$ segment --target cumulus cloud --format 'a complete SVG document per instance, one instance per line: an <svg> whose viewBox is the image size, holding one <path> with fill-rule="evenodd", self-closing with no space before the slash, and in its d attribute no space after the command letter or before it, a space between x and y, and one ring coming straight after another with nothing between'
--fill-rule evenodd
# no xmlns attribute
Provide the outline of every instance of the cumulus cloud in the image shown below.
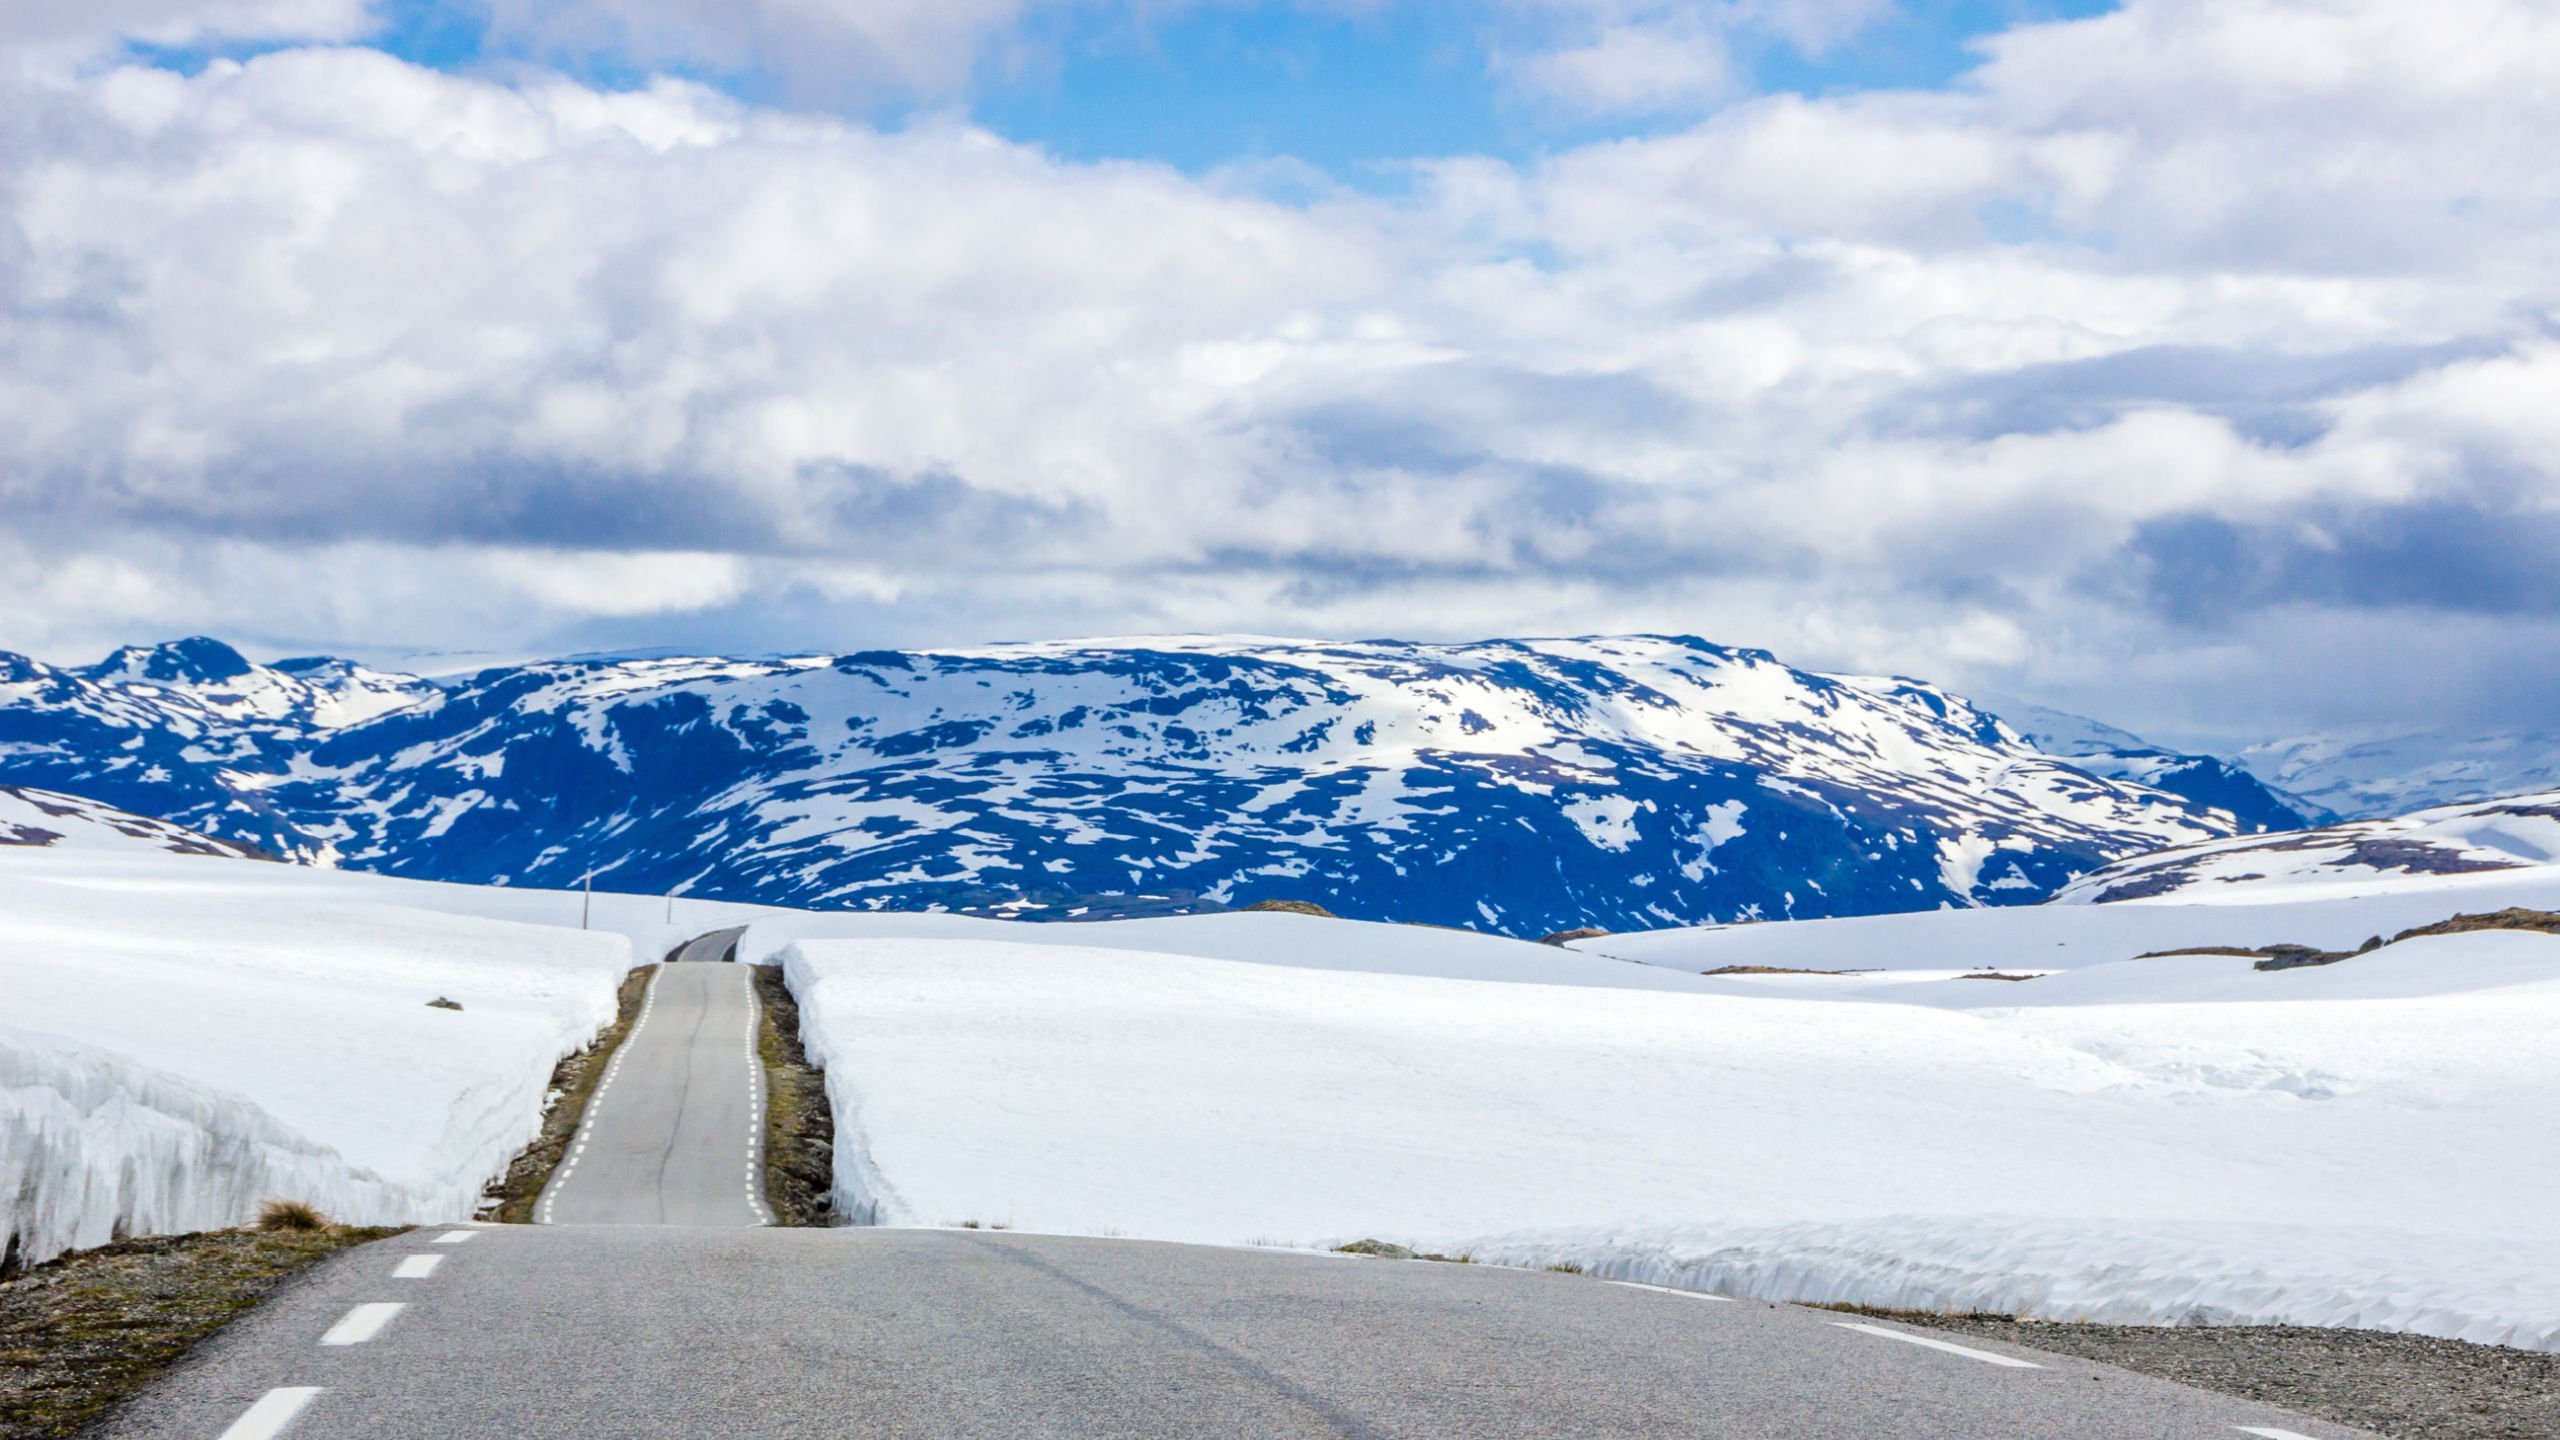
<svg viewBox="0 0 2560 1440"><path fill-rule="evenodd" d="M58 60L83 54L110 40L127 39L166 47L220 40L335 40L353 37L372 25L365 0L83 0L75 5L31 1L0 6L0 46L21 57Z"/></svg>
<svg viewBox="0 0 2560 1440"><path fill-rule="evenodd" d="M889 130L757 107L674 80L614 93L558 78L462 79L358 49L293 49L183 75L132 66L22 86L0 118L0 642L40 650L208 627L301 649L366 640L515 647L665 638L775 646L1163 629L1452 634L1631 628L1692 630L1824 664L1922 673L2081 704L2136 726L2270 728L2407 701L2396 675L2485 713L2550 699L2514 657L2560 624L2557 181L2542 140L2560 124L2560 24L2529 0L2451 0L2423 36L2386 0L2139 0L2113 15L2013 30L1951 91L1738 100L1673 133L1585 146L1530 163L1424 161L1408 196L1269 199L1245 177L1063 161L952 120Z"/></svg>
<svg viewBox="0 0 2560 1440"><path fill-rule="evenodd" d="M1064 7L1065 0L730 0L714 6L695 0L488 0L493 41L556 59L607 59L648 69L672 65L723 72L764 72L774 75L799 99L862 101L884 96L939 99L964 89L982 64L1005 65L1019 26L1033 10Z"/></svg>
<svg viewBox="0 0 2560 1440"><path fill-rule="evenodd" d="M1711 108L1744 89L1743 67L1732 52L1734 38L1771 39L1808 54L1821 53L1894 11L1892 0L1492 0L1492 68L1531 96L1597 115L1696 113Z"/></svg>

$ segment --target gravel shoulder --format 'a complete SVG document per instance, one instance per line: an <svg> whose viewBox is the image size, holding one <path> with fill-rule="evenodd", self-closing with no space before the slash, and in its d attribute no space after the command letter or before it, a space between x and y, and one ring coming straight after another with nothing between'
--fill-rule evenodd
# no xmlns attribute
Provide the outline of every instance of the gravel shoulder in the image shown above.
<svg viewBox="0 0 2560 1440"><path fill-rule="evenodd" d="M305 1230L229 1230L128 1240L61 1256L0 1284L0 1440L55 1440L72 1436L115 1403L144 1386L198 1343L258 1304L308 1266L351 1247L400 1232L388 1228L327 1227Z"/></svg>
<svg viewBox="0 0 2560 1440"><path fill-rule="evenodd" d="M754 966L751 974L760 1011L759 1055L766 1077L765 1194L777 1223L788 1226L825 1226L837 1223L833 1211L833 1121L821 1071L810 1062L802 1041L798 1006L778 966Z"/></svg>
<svg viewBox="0 0 2560 1440"><path fill-rule="evenodd" d="M557 1062L549 1088L551 1097L538 1138L516 1157L505 1174L485 1188L479 1218L507 1223L532 1223L534 1205L565 1154L609 1061L635 1025L657 965L636 967L621 984L617 1019L588 1047Z"/></svg>
<svg viewBox="0 0 2560 1440"><path fill-rule="evenodd" d="M2295 1326L2134 1326L2024 1320L2006 1316L1863 1310L1905 1323L2079 1357L2227 1395L2264 1402L2404 1440L2553 1440L2560 1435L2560 1355L2399 1333Z"/></svg>

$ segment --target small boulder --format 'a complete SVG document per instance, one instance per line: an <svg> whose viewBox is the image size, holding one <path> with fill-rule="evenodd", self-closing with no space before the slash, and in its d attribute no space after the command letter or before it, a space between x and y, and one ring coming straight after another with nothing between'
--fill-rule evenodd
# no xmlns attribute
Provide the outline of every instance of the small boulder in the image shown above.
<svg viewBox="0 0 2560 1440"><path fill-rule="evenodd" d="M426 1003L428 1007L454 1011L460 1011L464 1008L460 1003L445 997L440 996Z"/></svg>

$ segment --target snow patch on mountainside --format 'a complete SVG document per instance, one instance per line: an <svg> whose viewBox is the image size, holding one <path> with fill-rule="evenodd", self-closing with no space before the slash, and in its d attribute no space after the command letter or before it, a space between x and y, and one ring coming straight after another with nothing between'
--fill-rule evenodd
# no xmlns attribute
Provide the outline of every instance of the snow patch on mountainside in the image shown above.
<svg viewBox="0 0 2560 1440"><path fill-rule="evenodd" d="M2345 818L2356 819L2396 816L2420 809L2560 788L2560 731L2471 732L2442 728L2414 732L2289 738L2249 747L2237 756L2252 772Z"/></svg>
<svg viewBox="0 0 2560 1440"><path fill-rule="evenodd" d="M2234 813L2246 831L2288 830L2337 818L2324 804L2278 788L2242 765L2215 756L2177 752L2090 718L2011 699L1984 695L1975 697L2040 751L2096 774L2177 793L2199 803Z"/></svg>
<svg viewBox="0 0 2560 1440"><path fill-rule="evenodd" d="M2437 807L2390 819L2350 822L2278 837L2247 837L2175 847L2108 866L2073 883L2056 898L2070 902L2250 903L2339 890L2414 884L2433 887L2449 876L2493 876L2503 879L2560 881L2560 790L2492 801Z"/></svg>
<svg viewBox="0 0 2560 1440"><path fill-rule="evenodd" d="M0 847L37 847L83 850L96 848L153 850L169 853L244 859L269 858L234 842L218 840L169 822L131 813L76 796L0 784Z"/></svg>

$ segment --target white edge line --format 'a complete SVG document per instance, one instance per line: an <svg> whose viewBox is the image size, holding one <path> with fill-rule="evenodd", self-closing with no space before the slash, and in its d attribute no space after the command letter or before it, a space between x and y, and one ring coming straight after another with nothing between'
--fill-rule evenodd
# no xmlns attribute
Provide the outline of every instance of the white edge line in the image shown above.
<svg viewBox="0 0 2560 1440"><path fill-rule="evenodd" d="M1732 1297L1698 1291L1624 1280L1608 1280L1603 1282L1624 1288L1632 1288L1699 1300L1727 1303L1734 1303Z"/></svg>
<svg viewBox="0 0 2560 1440"><path fill-rule="evenodd" d="M355 1306L322 1336L320 1343L325 1346L346 1346L364 1343L372 1339L406 1306L401 1302L365 1302Z"/></svg>
<svg viewBox="0 0 2560 1440"><path fill-rule="evenodd" d="M1965 1357L1982 1362L2010 1368L2044 1368L2037 1363L1959 1345L1929 1337L1860 1322L1832 1322L1838 1327Z"/></svg>
<svg viewBox="0 0 2560 1440"><path fill-rule="evenodd" d="M2234 1428L2242 1433L2261 1437L2265 1440L2313 1440L2311 1437L2289 1430L2270 1427L2240 1426Z"/></svg>
<svg viewBox="0 0 2560 1440"><path fill-rule="evenodd" d="M270 1440L281 1433L312 1400L324 1392L322 1387L279 1387L266 1392L222 1433L220 1440Z"/></svg>

